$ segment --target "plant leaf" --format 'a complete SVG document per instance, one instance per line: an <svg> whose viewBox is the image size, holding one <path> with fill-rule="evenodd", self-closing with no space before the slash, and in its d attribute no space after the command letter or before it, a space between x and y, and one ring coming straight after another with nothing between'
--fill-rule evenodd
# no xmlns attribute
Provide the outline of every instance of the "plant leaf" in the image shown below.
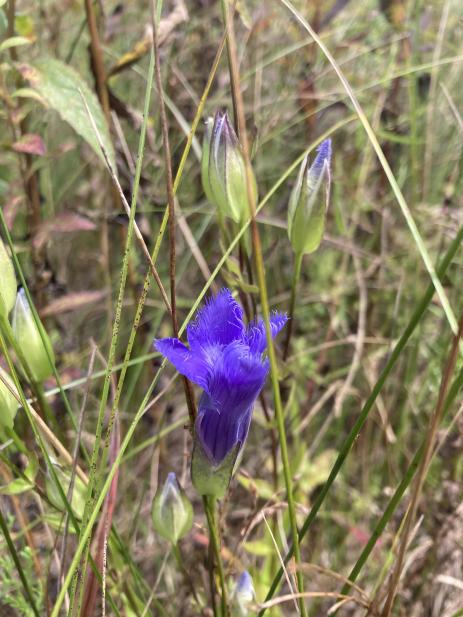
<svg viewBox="0 0 463 617"><path fill-rule="evenodd" d="M88 143L104 163L104 158L99 145L98 139L93 128L84 103L85 99L101 138L102 143L113 168L115 168L115 155L108 128L100 105L96 97L87 84L74 69L53 58L48 58L37 61L33 64L20 64L19 70L30 86L50 108L58 112L61 117Z"/></svg>
<svg viewBox="0 0 463 617"><path fill-rule="evenodd" d="M13 47L21 46L30 44L31 42L28 38L21 36L13 36L3 41L0 45L0 52L2 52Z"/></svg>

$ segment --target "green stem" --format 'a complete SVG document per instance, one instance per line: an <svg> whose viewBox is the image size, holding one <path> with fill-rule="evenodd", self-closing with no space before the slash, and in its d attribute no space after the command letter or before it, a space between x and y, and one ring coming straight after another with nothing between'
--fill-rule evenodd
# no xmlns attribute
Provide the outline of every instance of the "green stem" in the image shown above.
<svg viewBox="0 0 463 617"><path fill-rule="evenodd" d="M303 253L298 253L295 255L295 259L292 282L289 312L289 321L287 327L287 333L284 348L283 359L285 362L288 356L289 350L293 327L294 315L297 289L300 277L303 257Z"/></svg>
<svg viewBox="0 0 463 617"><path fill-rule="evenodd" d="M229 613L228 608L226 582L223 564L221 556L219 532L217 523L216 510L216 501L214 497L203 496L203 502L208 524L210 540L214 552L221 588L221 609L222 617L228 617Z"/></svg>

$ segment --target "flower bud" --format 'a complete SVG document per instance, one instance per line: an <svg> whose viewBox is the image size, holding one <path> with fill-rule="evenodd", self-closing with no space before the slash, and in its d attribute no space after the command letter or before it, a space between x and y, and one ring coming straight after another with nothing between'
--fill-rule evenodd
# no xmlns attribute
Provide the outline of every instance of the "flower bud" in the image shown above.
<svg viewBox="0 0 463 617"><path fill-rule="evenodd" d="M319 246L323 237L325 222L325 216L329 201L330 181L331 139L324 140L317 150L317 155L312 165L309 168L309 159L308 154L304 159L301 166L296 184L293 189L289 200L288 217L288 235L293 248L296 254L306 254L314 252ZM323 184L325 188L325 197L318 195Z"/></svg>
<svg viewBox="0 0 463 617"><path fill-rule="evenodd" d="M243 571L237 581L232 595L233 609L233 615L241 617L246 617L249 613L249 606L255 598L255 592L251 575L247 571Z"/></svg>
<svg viewBox="0 0 463 617"><path fill-rule="evenodd" d="M73 490L71 498L68 496L71 479L71 470L62 467L58 462L51 458L51 462L53 466L55 473L64 494L66 498L70 503L73 513L81 521L84 512L86 496L86 486L76 473L74 479ZM60 492L57 487L54 479L48 471L45 478L45 487L47 496L52 505L58 510L63 512L67 510Z"/></svg>
<svg viewBox="0 0 463 617"><path fill-rule="evenodd" d="M217 465L213 464L205 451L196 434L195 438L192 459L191 470L191 474L193 485L200 495L214 497L221 500L226 494L232 476L234 471L237 467L238 458L240 453L240 444L236 444L223 460Z"/></svg>
<svg viewBox="0 0 463 617"><path fill-rule="evenodd" d="M175 473L171 472L168 475L165 483L161 491L158 491L153 501L152 511L153 527L158 534L175 545L191 529L193 520L193 511L192 506L185 493L177 481Z"/></svg>
<svg viewBox="0 0 463 617"><path fill-rule="evenodd" d="M47 378L52 375L53 369L49 359L54 363L54 355L50 340L40 321L36 323L24 289L21 289L17 295L16 302L13 313L12 324L13 332L17 343L21 349L26 359L34 380L38 383L42 382ZM42 332L43 340L39 330L39 326Z"/></svg>
<svg viewBox="0 0 463 617"><path fill-rule="evenodd" d="M202 156L202 181L204 190L209 201L218 208L221 215L225 217L229 217L238 222L244 221L249 214L249 205L246 174L246 168L240 144L226 112L217 111L214 119L208 118L206 125ZM251 169L253 199L257 199L257 185Z"/></svg>
<svg viewBox="0 0 463 617"><path fill-rule="evenodd" d="M11 378L4 370L0 368L0 433L3 428L13 428L14 420L18 407L18 401L4 382L8 383L11 389L16 392L15 386Z"/></svg>
<svg viewBox="0 0 463 617"><path fill-rule="evenodd" d="M7 318L15 303L17 284L13 264L8 254L5 245L0 237L0 313Z"/></svg>

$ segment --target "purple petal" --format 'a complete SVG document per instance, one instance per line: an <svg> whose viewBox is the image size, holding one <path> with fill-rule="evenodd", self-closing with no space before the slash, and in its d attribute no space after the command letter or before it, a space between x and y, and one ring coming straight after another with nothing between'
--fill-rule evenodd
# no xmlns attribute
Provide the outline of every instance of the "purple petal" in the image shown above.
<svg viewBox="0 0 463 617"><path fill-rule="evenodd" d="M317 155L309 170L309 174L313 177L313 181L316 182L321 174L324 172L325 167L330 168L331 158L331 139L326 139L318 146L317 151Z"/></svg>
<svg viewBox="0 0 463 617"><path fill-rule="evenodd" d="M243 311L241 307L233 298L231 292L227 289L223 289L220 293L210 299L198 313L195 322L187 327L187 336L191 349L195 352L211 345L226 345L241 338L244 331L243 316Z"/></svg>
<svg viewBox="0 0 463 617"><path fill-rule="evenodd" d="M239 450L246 440L252 416L252 407L245 412L238 416L228 413L224 410L218 411L206 393L201 397L199 412L195 424L196 434L200 441L204 451L211 462L214 466L218 466L235 447Z"/></svg>
<svg viewBox="0 0 463 617"><path fill-rule="evenodd" d="M158 339L154 341L155 348L171 362L180 373L203 388L207 386L209 367L206 358L201 354L193 354L180 340L173 338Z"/></svg>
<svg viewBox="0 0 463 617"><path fill-rule="evenodd" d="M207 385L200 401L198 418L196 424L197 434L206 453L214 464L218 465L233 448L237 445L241 447L247 436L254 403L264 384L268 371L268 360L262 360L261 354L252 354L244 342L234 341L227 346L222 351L211 368Z"/></svg>
<svg viewBox="0 0 463 617"><path fill-rule="evenodd" d="M247 329L244 337L249 347L251 353L262 353L265 351L267 343L266 338L265 324L263 320L258 320L260 321L250 323ZM288 319L286 314L274 312L270 317L270 326L273 339L284 326Z"/></svg>

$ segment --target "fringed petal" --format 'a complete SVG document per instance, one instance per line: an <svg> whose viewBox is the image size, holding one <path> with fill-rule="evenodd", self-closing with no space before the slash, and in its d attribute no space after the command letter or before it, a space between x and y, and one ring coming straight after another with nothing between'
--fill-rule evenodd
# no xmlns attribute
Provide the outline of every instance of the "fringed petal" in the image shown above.
<svg viewBox="0 0 463 617"><path fill-rule="evenodd" d="M190 347L193 352L199 351L211 345L226 345L233 341L241 338L244 332L243 313L241 306L237 303L228 289L223 289L220 293L209 299L205 305L198 313L194 323L190 324L187 328L187 336Z"/></svg>
<svg viewBox="0 0 463 617"><path fill-rule="evenodd" d="M155 348L171 362L180 373L203 388L207 388L209 369L207 359L201 354L193 354L180 340L173 338L155 339L154 344Z"/></svg>
<svg viewBox="0 0 463 617"><path fill-rule="evenodd" d="M267 344L266 337L265 324L263 320L259 320L259 321L251 323L248 327L245 334L245 340L249 347L250 352L254 354L264 352ZM274 339L287 322L288 318L286 314L275 312L270 317L270 327Z"/></svg>

